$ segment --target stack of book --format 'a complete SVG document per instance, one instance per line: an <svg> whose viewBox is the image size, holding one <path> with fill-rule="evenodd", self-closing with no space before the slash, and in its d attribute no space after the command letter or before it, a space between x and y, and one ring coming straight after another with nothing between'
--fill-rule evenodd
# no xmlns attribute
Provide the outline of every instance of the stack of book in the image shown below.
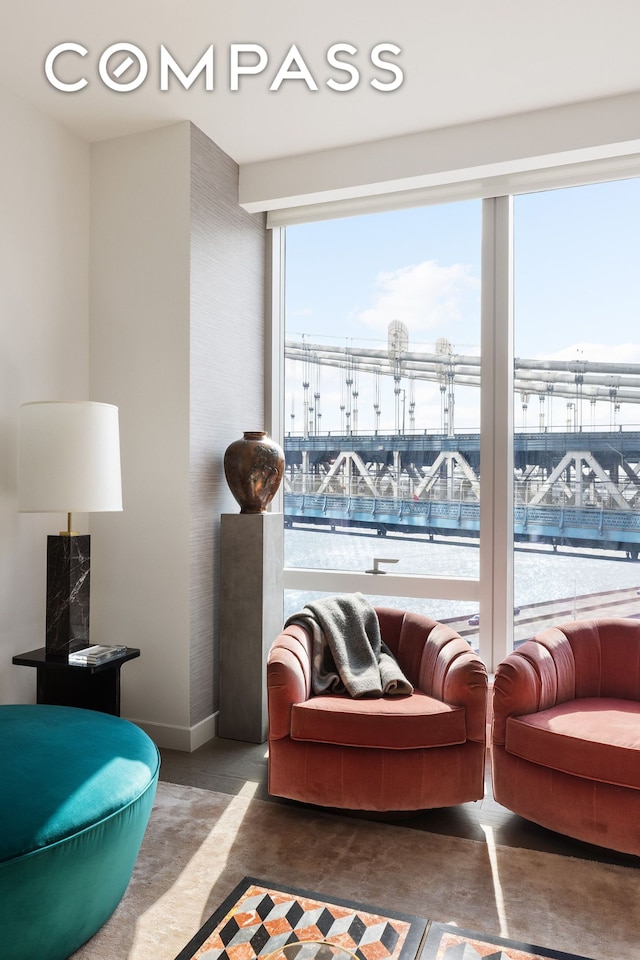
<svg viewBox="0 0 640 960"><path fill-rule="evenodd" d="M127 647L120 645L93 645L71 652L68 657L69 664L89 666L93 666L97 665L126 653Z"/></svg>

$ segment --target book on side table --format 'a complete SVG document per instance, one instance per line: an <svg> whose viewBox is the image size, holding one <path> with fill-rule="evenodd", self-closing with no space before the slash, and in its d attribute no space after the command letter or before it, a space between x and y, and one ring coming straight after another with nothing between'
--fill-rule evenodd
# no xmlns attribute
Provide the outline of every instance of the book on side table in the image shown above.
<svg viewBox="0 0 640 960"><path fill-rule="evenodd" d="M73 665L94 666L114 658L121 656L126 653L128 648L122 645L92 645L69 653L68 658L68 663Z"/></svg>

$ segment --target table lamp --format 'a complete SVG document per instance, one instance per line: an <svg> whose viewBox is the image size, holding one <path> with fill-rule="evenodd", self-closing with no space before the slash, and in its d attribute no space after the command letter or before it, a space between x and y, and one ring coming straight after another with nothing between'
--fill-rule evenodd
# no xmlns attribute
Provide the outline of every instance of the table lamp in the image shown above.
<svg viewBox="0 0 640 960"><path fill-rule="evenodd" d="M21 404L18 452L18 476L19 508L20 512L59 512L67 515L67 530L47 537L46 650L47 657L65 659L71 651L89 645L90 539L90 535L80 535L72 530L72 512L122 511L118 408L110 404L87 401L56 402L52 401Z"/></svg>

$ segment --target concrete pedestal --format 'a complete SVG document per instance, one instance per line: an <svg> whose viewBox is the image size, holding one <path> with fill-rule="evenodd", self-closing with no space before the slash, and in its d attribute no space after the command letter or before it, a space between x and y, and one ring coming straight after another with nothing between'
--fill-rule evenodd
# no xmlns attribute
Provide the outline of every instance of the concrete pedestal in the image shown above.
<svg viewBox="0 0 640 960"><path fill-rule="evenodd" d="M220 705L218 723L219 737L259 743L266 741L268 732L266 674L266 660L271 644L281 631L283 623L283 598L282 577L283 555L283 514L265 513L261 514L223 514L221 518L220 635Z"/></svg>

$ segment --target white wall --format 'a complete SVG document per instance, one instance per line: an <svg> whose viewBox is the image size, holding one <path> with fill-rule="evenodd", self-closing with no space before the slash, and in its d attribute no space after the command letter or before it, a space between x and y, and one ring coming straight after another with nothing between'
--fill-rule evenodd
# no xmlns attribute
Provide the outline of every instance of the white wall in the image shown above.
<svg viewBox="0 0 640 960"><path fill-rule="evenodd" d="M64 516L17 514L16 450L19 404L30 400L87 398L89 347L88 314L89 200L90 159L88 145L14 96L0 89L0 128L3 134L0 155L0 703L35 701L35 670L11 665L12 655L45 645L46 535L65 528ZM78 527L86 531L86 518L78 517Z"/></svg>
<svg viewBox="0 0 640 960"><path fill-rule="evenodd" d="M247 429L264 429L265 275L265 216L248 214L238 204L238 165L197 128L191 127L191 262L190 375L190 528L191 532L190 595L191 725L206 734L207 718L219 710L219 683L225 682L220 666L219 609L220 593L220 513L239 511L224 479L223 462L225 448Z"/></svg>
<svg viewBox="0 0 640 960"><path fill-rule="evenodd" d="M92 641L140 647L143 656L122 668L122 714L151 727L159 742L189 726L189 313L190 127L186 122L154 131L93 144L91 154L91 399L107 400L119 406L124 513L92 516Z"/></svg>
<svg viewBox="0 0 640 960"><path fill-rule="evenodd" d="M238 206L238 166L204 135L186 122L161 129L94 144L91 151L91 397L116 403L120 409L124 512L92 516L92 641L119 642L141 648L142 658L126 665L122 673L122 713L141 724L161 746L192 750L214 734L219 677L217 618L220 513L238 509L223 480L223 456L227 445L245 430L263 427L265 216L251 216Z"/></svg>
<svg viewBox="0 0 640 960"><path fill-rule="evenodd" d="M217 611L220 514L238 509L223 479L223 451L243 430L263 427L264 373L264 215L250 216L237 205L238 166L188 122L89 146L11 95L0 91L3 149L0 155L0 703L35 701L35 671L11 665L11 656L44 645L46 536L64 527L66 517L17 514L16 453L19 403L30 400L90 398L116 404L120 410L124 511L92 515L91 640L140 647L143 656L122 668L122 713L145 726L161 745L191 750L214 733L219 678ZM76 529L89 530L88 517L74 517Z"/></svg>

